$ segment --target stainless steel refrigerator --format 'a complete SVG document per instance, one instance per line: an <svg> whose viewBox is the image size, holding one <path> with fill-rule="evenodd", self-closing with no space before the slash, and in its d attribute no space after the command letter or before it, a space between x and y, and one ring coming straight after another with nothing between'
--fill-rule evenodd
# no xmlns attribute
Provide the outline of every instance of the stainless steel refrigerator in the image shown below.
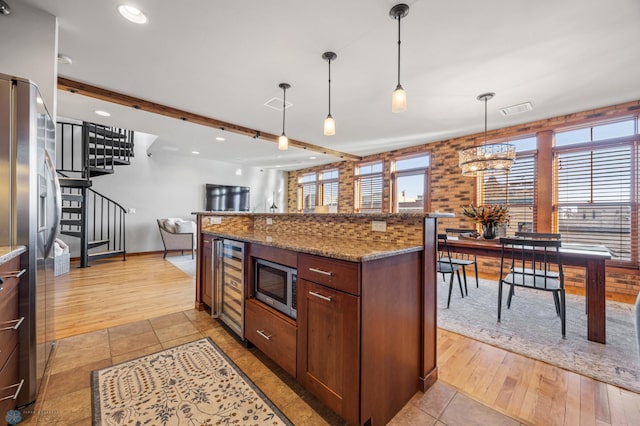
<svg viewBox="0 0 640 426"><path fill-rule="evenodd" d="M57 235L61 210L60 191L55 170L55 125L43 102L36 85L25 79L0 74L0 245L11 246L27 246L27 252L21 256L21 268L26 269L26 273L22 275L19 290L19 314L24 319L18 330L19 357L18 362L19 378L25 380L17 401L17 405L22 406L34 402L53 345L54 333L53 313L54 275L54 241Z"/></svg>

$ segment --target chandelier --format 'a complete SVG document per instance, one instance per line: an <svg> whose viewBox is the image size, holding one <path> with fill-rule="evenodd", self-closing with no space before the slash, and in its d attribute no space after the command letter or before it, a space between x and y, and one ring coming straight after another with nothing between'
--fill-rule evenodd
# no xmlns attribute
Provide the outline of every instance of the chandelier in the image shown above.
<svg viewBox="0 0 640 426"><path fill-rule="evenodd" d="M516 157L515 145L505 143L501 143L487 144L487 101L493 98L495 93L490 92L482 94L476 98L480 101L484 101L485 111L484 144L465 149L459 152L459 165L462 170L462 176L473 176L490 175L509 172Z"/></svg>

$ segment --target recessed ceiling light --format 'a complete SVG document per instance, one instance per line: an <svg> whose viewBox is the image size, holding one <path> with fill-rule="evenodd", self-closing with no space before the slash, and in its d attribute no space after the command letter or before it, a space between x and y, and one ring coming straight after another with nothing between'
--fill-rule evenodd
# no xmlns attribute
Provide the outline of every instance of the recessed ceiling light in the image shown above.
<svg viewBox="0 0 640 426"><path fill-rule="evenodd" d="M281 165L277 165L274 167L279 168L281 167Z"/></svg>
<svg viewBox="0 0 640 426"><path fill-rule="evenodd" d="M107 117L111 116L112 115L108 112L101 110L95 110L94 113L100 116Z"/></svg>
<svg viewBox="0 0 640 426"><path fill-rule="evenodd" d="M201 153L198 151L192 151L192 155L193 154L197 155Z"/></svg>
<svg viewBox="0 0 640 426"><path fill-rule="evenodd" d="M61 54L58 54L57 59L58 63L63 64L72 64L73 62L73 60L69 56Z"/></svg>
<svg viewBox="0 0 640 426"><path fill-rule="evenodd" d="M315 156L310 156L309 159L314 160L318 157Z"/></svg>
<svg viewBox="0 0 640 426"><path fill-rule="evenodd" d="M242 169L238 168L237 170L236 168L235 174L239 176L243 175L242 174Z"/></svg>
<svg viewBox="0 0 640 426"><path fill-rule="evenodd" d="M123 17L131 22L138 24L143 24L147 22L147 17L140 10L133 6L129 5L118 5L118 11Z"/></svg>
<svg viewBox="0 0 640 426"><path fill-rule="evenodd" d="M215 139L218 141L225 141L225 138L223 137L216 137Z"/></svg>

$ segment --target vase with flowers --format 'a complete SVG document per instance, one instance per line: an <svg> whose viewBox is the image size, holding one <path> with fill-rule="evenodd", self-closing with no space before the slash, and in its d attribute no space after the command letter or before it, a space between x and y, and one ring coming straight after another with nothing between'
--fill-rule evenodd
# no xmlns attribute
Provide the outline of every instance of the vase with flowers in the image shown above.
<svg viewBox="0 0 640 426"><path fill-rule="evenodd" d="M494 239L496 236L496 231L498 225L509 221L509 213L508 206L496 204L495 205L487 204L478 206L471 205L463 207L463 215L471 219L474 223L481 224L483 229L482 235L484 239Z"/></svg>

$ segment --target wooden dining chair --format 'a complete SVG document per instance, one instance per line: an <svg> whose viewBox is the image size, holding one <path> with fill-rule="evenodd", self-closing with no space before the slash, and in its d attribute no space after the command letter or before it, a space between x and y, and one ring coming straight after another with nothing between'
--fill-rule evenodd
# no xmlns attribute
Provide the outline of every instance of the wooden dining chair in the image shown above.
<svg viewBox="0 0 640 426"><path fill-rule="evenodd" d="M498 292L498 322L501 322L503 285L509 285L509 293L507 299L507 309L510 309L515 287L523 287L552 293L554 300L556 311L561 320L561 327L563 339L566 334L566 310L564 278L559 251L561 244L561 240L553 239L500 238L501 248L500 278Z"/></svg>
<svg viewBox="0 0 640 426"><path fill-rule="evenodd" d="M451 274L449 282L448 298L447 303L447 308L449 308L451 299L454 275L457 275L458 282L462 298L466 295L463 293L462 282L460 275L460 270L461 266L453 263L450 251L447 242L447 234L438 234L438 251L439 255L436 264L437 267L436 272L442 274L444 280L446 281L445 274ZM465 280L465 290L468 292Z"/></svg>
<svg viewBox="0 0 640 426"><path fill-rule="evenodd" d="M478 289L479 285L478 272L477 260L475 255L464 254L460 253L453 253L451 259L451 263L461 266L462 269L465 286L467 285L467 279L466 266L474 266L476 286ZM446 234L451 234L459 237L462 236L477 236L478 234L477 230L473 229L459 228L446 228L445 230Z"/></svg>

